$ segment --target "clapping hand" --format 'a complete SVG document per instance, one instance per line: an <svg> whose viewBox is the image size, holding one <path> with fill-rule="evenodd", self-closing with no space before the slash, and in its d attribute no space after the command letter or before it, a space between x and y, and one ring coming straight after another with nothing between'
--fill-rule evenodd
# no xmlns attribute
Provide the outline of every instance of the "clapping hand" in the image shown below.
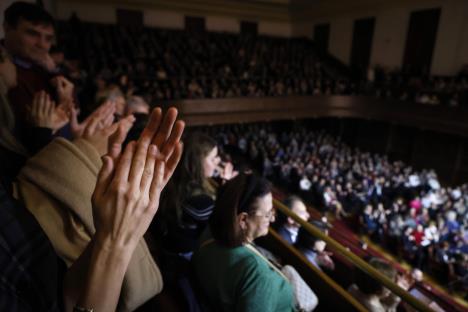
<svg viewBox="0 0 468 312"><path fill-rule="evenodd" d="M69 120L65 109L62 105L56 105L54 101L51 100L49 95L45 91L41 91L36 93L33 99L33 103L31 105L29 113L29 118L33 126L40 127L49 128L55 131L61 128L68 123Z"/></svg>
<svg viewBox="0 0 468 312"><path fill-rule="evenodd" d="M71 106L73 104L74 100L73 101L74 84L63 76L56 76L51 80L51 84L56 88L59 104L64 104L69 105Z"/></svg>
<svg viewBox="0 0 468 312"><path fill-rule="evenodd" d="M95 147L98 152L101 156L106 154L108 150L108 143L112 135L126 136L126 135L133 125L135 118L132 114L120 120L116 123L114 123L113 109L109 109L110 114L97 114L91 117L87 123L83 133L82 138Z"/></svg>
<svg viewBox="0 0 468 312"><path fill-rule="evenodd" d="M147 229L158 209L160 194L172 175L180 159L182 152L182 145L180 139L184 129L184 122L176 121L177 115L177 110L171 107L163 118L161 109L155 108L152 113L149 122L143 131L138 141L131 141L122 153L122 144L126 136L125 130L120 129L110 138L108 154L103 157L103 166L98 176L97 184L92 198L93 206L93 214L96 230L96 240L104 248L114 248L120 246L126 250L134 248Z"/></svg>
<svg viewBox="0 0 468 312"><path fill-rule="evenodd" d="M110 101L106 101L101 105L94 111L82 122L78 122L78 112L75 107L71 107L69 111L70 125L71 131L74 138L78 138L82 136L85 130L93 120L102 123L106 123L106 120L111 123L114 119L115 108L115 104Z"/></svg>

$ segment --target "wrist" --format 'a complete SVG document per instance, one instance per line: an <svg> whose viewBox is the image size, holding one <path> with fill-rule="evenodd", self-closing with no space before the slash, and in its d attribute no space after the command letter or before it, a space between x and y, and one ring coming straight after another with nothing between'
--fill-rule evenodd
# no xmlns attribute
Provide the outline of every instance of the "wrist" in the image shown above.
<svg viewBox="0 0 468 312"><path fill-rule="evenodd" d="M130 259L135 249L137 244L132 242L125 241L124 239L115 238L110 235L105 234L101 232L97 232L93 238L93 253L98 252L101 257L109 257L114 258L119 261L126 261Z"/></svg>

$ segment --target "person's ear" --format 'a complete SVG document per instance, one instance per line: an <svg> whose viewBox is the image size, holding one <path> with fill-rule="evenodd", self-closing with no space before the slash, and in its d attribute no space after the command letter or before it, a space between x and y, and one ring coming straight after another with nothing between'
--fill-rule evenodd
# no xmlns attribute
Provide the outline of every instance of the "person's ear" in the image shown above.
<svg viewBox="0 0 468 312"><path fill-rule="evenodd" d="M238 214L237 218L239 226L242 231L246 231L248 226L247 223L248 218L248 214L245 212L241 212L243 213Z"/></svg>

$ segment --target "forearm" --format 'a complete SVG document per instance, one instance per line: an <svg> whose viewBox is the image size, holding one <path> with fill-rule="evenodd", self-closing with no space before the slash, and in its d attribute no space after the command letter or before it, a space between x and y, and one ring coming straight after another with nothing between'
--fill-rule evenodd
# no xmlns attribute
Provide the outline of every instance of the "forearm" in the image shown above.
<svg viewBox="0 0 468 312"><path fill-rule="evenodd" d="M82 307L88 308L92 308L96 311L115 311L116 309L122 286L124 277L134 249L114 244L102 243L102 241L94 237L79 259L72 266L67 273L64 289L64 296L67 311L71 311L75 304Z"/></svg>

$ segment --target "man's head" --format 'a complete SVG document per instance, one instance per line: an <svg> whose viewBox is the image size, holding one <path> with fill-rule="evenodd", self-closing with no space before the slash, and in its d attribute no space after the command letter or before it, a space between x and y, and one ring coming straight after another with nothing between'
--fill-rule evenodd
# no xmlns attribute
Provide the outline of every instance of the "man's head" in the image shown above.
<svg viewBox="0 0 468 312"><path fill-rule="evenodd" d="M6 9L4 15L4 19L5 47L11 55L31 60L37 62L41 62L47 56L53 42L55 33L54 26L54 21L51 15L42 8L35 4L23 2L15 2Z"/></svg>
<svg viewBox="0 0 468 312"><path fill-rule="evenodd" d="M310 217L307 208L299 197L292 195L285 199L284 204L293 212L301 218L306 221L308 221ZM291 218L279 213L277 220L277 226L281 226L285 225L289 227L296 227L296 228L300 227L299 223L298 223Z"/></svg>

